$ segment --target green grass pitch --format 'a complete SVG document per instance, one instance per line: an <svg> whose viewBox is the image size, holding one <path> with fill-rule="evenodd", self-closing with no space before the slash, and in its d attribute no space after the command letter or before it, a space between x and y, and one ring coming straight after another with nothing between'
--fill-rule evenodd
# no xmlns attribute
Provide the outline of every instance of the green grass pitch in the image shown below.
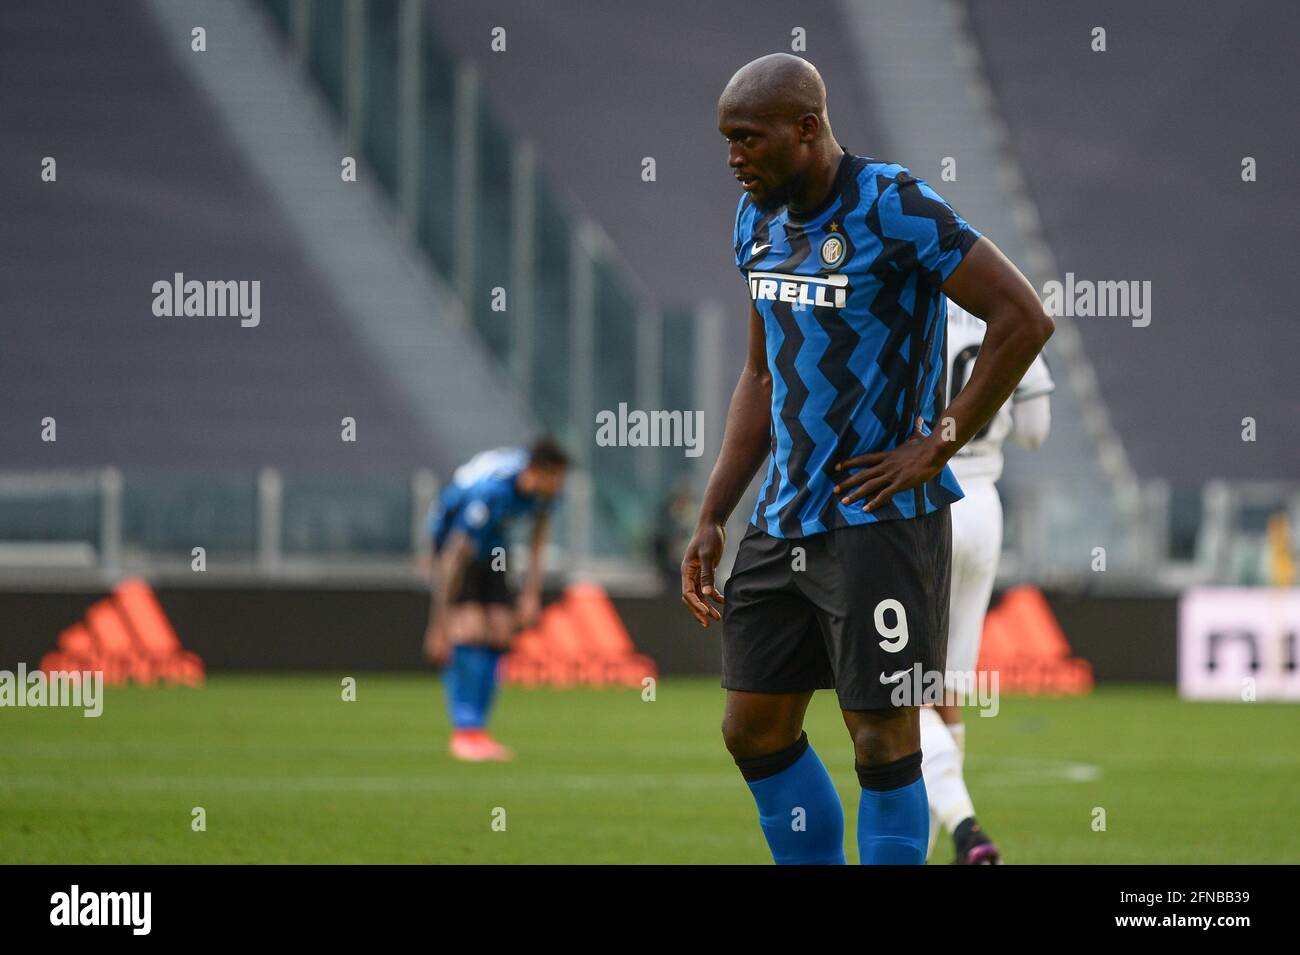
<svg viewBox="0 0 1300 955"><path fill-rule="evenodd" d="M723 695L714 680L662 679L652 703L637 690L504 690L492 729L518 753L513 764L456 764L446 753L446 721L440 688L433 677L361 675L355 703L342 701L341 677L217 676L204 689L110 688L100 719L61 709L0 709L0 861L11 863L768 863L750 796L722 745L718 729ZM1277 704L1189 704L1166 688L1123 688L1076 699L1004 698L998 717L969 719L967 778L981 820L1010 863L1293 863L1300 858L1300 721L1296 707ZM850 862L855 860L856 785L850 748L831 692L814 699L807 729L845 798ZM193 808L206 812L206 831L191 830ZM1092 828L1097 807L1105 810L1105 831ZM952 857L945 839L934 862Z"/></svg>

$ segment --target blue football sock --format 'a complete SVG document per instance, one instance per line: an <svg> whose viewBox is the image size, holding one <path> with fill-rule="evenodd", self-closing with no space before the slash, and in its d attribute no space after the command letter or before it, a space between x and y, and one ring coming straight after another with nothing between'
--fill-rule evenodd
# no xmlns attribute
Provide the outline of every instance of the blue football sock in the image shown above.
<svg viewBox="0 0 1300 955"><path fill-rule="evenodd" d="M861 864L924 864L928 847L929 817L928 800L921 771L921 756L919 752L879 767L857 767L862 790L860 798L857 835Z"/></svg>
<svg viewBox="0 0 1300 955"><path fill-rule="evenodd" d="M494 679L496 659L496 652L484 647L468 645L459 645L454 648L450 664L445 673L444 678L451 720L455 729L478 729L483 727L486 721L488 700L484 695L490 692L488 678ZM485 674L488 668L492 671L491 677Z"/></svg>
<svg viewBox="0 0 1300 955"><path fill-rule="evenodd" d="M498 685L497 677L499 661L503 651L491 648L482 648L484 652L481 662L481 671L479 675L479 702L481 714L481 725L486 726L493 705L495 701Z"/></svg>
<svg viewBox="0 0 1300 955"><path fill-rule="evenodd" d="M762 757L736 760L757 803L759 820L775 862L779 864L845 864L843 807L829 775L804 734L794 745L777 753Z"/></svg>

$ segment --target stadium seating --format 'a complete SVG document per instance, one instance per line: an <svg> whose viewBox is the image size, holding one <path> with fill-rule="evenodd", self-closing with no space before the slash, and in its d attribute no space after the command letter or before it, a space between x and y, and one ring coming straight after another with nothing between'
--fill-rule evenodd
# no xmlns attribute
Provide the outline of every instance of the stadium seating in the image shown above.
<svg viewBox="0 0 1300 955"><path fill-rule="evenodd" d="M1151 282L1151 325L1136 329L1123 319L1082 318L1075 321L1097 374L1097 385L1139 476L1190 482L1221 478L1294 479L1300 424L1295 414L1274 414L1295 404L1293 357L1300 345L1289 288L1276 277L1289 274L1299 235L1293 210L1300 206L1300 180L1283 169L1300 150L1300 126L1265 108L1243 108L1268 90L1290 98L1276 103L1294 116L1295 90L1278 82L1294 61L1294 15L1262 0L1238 3L1229 23L1210 17L1170 16L1161 8L1115 6L1103 18L1085 4L1062 9L1027 0L968 4L971 23L1016 155L1060 268L1090 280L1145 280ZM1245 415L1269 421L1269 435L1247 445L1241 435ZM1100 25L1107 29L1108 50L1094 51L1091 32ZM1257 160L1257 181L1242 180L1244 157Z"/></svg>
<svg viewBox="0 0 1300 955"><path fill-rule="evenodd" d="M0 127L5 129L7 174L0 177L0 202L8 212L0 226L0 286L5 287L6 343L0 362L0 430L8 467L99 466L228 471L275 465L311 470L411 469L434 460L433 444L414 414L361 348L266 191L231 144L216 114L173 62L166 38L138 0L81 5L20 3L7 6L2 28L6 94L0 101ZM151 312L151 284L176 272L204 280L261 280L261 318L257 328L240 328L239 318L158 318ZM361 422L364 456L337 439L345 414ZM57 443L40 442L40 421L48 414L58 421ZM57 160L55 182L40 181L43 157Z"/></svg>

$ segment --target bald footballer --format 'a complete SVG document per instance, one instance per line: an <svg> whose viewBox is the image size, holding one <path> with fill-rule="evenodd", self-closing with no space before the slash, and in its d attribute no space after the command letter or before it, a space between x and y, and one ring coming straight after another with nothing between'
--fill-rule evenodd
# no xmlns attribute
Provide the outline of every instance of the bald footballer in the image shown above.
<svg viewBox="0 0 1300 955"><path fill-rule="evenodd" d="M776 863L844 864L844 810L830 778L803 730L804 713L815 690L834 688L853 747L859 783L858 850L863 864L922 864L928 847L929 811L922 773L917 701L895 691L915 665L941 674L945 666L951 561L950 505L963 494L946 462L1002 408L1054 327L1025 276L925 183L899 165L856 155L838 143L830 127L823 79L809 62L790 54L773 54L748 63L731 78L718 102L718 127L728 145L728 165L742 188L732 235L735 260L749 291L748 356L731 400L722 447L708 482L695 532L682 562L682 600L703 627L721 620L725 743L755 799L761 828ZM945 397L946 301L949 297L988 326L978 361L966 386L950 404ZM765 460L759 495L723 593L715 587L714 572L724 548L723 526Z"/></svg>

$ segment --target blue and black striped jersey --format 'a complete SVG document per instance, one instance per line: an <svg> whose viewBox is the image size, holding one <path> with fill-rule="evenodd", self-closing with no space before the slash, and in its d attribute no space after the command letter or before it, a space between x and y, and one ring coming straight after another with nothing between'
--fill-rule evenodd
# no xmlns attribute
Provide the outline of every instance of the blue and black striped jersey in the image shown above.
<svg viewBox="0 0 1300 955"><path fill-rule="evenodd" d="M506 526L513 518L536 513L546 506L539 497L520 493L516 485L517 477L528 466L529 454L525 448L502 448L482 452L457 469L451 482L445 487L429 512L428 527L436 551L440 551L453 532L462 532L470 539L479 558L487 558L493 549L506 546Z"/></svg>
<svg viewBox="0 0 1300 955"><path fill-rule="evenodd" d="M909 438L919 417L927 434L946 405L946 300L940 288L980 236L941 197L904 167L854 155L845 149L830 195L818 209L802 214L759 208L747 194L739 202L733 236L736 264L747 280L752 301L764 323L768 362L772 378L772 451L751 522L774 537L798 538L846 526L927 514L962 497L960 486L947 466L931 481L868 514L860 501L845 507L832 492L837 478L835 464L855 455L892 448Z"/></svg>

